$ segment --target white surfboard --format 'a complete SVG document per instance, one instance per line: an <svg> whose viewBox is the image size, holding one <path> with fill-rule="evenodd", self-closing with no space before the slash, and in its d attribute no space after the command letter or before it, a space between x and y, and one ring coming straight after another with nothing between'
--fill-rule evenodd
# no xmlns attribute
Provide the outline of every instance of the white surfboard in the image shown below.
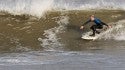
<svg viewBox="0 0 125 70"><path fill-rule="evenodd" d="M98 38L97 36L84 36L80 38L83 38L81 39L90 40L94 40Z"/></svg>
<svg viewBox="0 0 125 70"><path fill-rule="evenodd" d="M92 33L90 32L85 33L87 34L82 35L82 37L80 38L87 40L96 40L98 37L98 35L92 36L88 36Z"/></svg>

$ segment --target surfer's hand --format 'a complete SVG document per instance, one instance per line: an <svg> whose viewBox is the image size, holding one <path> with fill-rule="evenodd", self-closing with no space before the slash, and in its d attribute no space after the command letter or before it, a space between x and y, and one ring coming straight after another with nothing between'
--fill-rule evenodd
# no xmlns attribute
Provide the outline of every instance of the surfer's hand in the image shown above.
<svg viewBox="0 0 125 70"><path fill-rule="evenodd" d="M108 24L108 28L111 28L110 24L109 26Z"/></svg>
<svg viewBox="0 0 125 70"><path fill-rule="evenodd" d="M80 29L83 29L84 27L85 26L81 26Z"/></svg>

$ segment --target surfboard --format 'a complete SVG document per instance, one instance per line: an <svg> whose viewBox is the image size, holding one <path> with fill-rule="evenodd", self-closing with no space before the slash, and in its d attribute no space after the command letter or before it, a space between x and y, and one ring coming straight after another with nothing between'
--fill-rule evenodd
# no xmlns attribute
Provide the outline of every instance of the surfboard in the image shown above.
<svg viewBox="0 0 125 70"><path fill-rule="evenodd" d="M99 37L95 36L88 36L90 35L81 37L82 39L89 40L95 40Z"/></svg>
<svg viewBox="0 0 125 70"><path fill-rule="evenodd" d="M96 40L98 37L97 33L95 36L88 36L92 33L90 32L89 32L87 33L81 37L82 39L89 40Z"/></svg>

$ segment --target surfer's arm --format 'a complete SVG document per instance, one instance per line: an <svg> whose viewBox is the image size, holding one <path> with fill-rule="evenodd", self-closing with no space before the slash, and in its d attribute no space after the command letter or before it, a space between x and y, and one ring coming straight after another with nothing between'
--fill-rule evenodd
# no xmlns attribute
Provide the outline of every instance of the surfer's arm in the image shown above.
<svg viewBox="0 0 125 70"><path fill-rule="evenodd" d="M102 25L108 26L106 27L111 28L111 26L106 24L107 23L102 22L101 21Z"/></svg>
<svg viewBox="0 0 125 70"><path fill-rule="evenodd" d="M90 20L86 21L80 28L81 29L83 29L85 25L89 23L90 22L92 21Z"/></svg>
<svg viewBox="0 0 125 70"><path fill-rule="evenodd" d="M90 20L86 21L82 26L83 26L89 23L90 22L92 21Z"/></svg>
<svg viewBox="0 0 125 70"><path fill-rule="evenodd" d="M107 26L108 27L110 25L105 24L107 23L101 22L101 24Z"/></svg>

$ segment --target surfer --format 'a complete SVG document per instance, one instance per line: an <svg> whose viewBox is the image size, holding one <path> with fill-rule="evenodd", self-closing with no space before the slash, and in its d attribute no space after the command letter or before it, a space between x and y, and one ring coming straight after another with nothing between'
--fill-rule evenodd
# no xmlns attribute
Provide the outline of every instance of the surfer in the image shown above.
<svg viewBox="0 0 125 70"><path fill-rule="evenodd" d="M102 29L103 28L103 24L104 25L110 28L112 26L110 26L103 22L99 19L97 18L93 15L91 15L89 20L84 23L80 28L81 29L83 29L85 25L89 23L90 22L94 22L96 24L94 25L93 25L89 28L92 29L93 33L93 34L89 36L95 36L95 33L99 34L100 32L95 29Z"/></svg>

